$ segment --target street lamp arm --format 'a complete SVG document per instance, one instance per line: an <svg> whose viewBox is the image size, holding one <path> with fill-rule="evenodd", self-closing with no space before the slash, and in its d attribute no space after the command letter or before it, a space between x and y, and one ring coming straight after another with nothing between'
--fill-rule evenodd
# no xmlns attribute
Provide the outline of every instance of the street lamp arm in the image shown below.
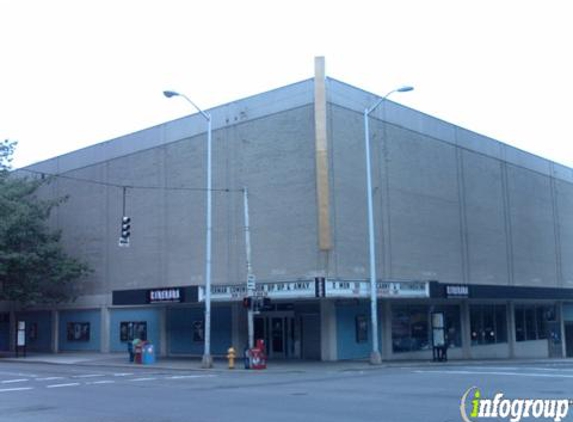
<svg viewBox="0 0 573 422"><path fill-rule="evenodd" d="M372 112L379 106L392 94L396 92L405 92L412 91L414 88L410 86L402 86L404 87L397 88L392 90L385 95L376 102L372 107L368 108L366 108L364 114L368 115Z"/></svg>
<svg viewBox="0 0 573 422"><path fill-rule="evenodd" d="M211 116L210 114L205 112L200 108L189 98L184 94L179 93L179 92L168 90L164 91L163 92L164 96L168 98L174 97L175 96L179 96L183 98L195 108L207 121L211 121Z"/></svg>
<svg viewBox="0 0 573 422"><path fill-rule="evenodd" d="M211 120L211 116L210 114L205 112L201 109L190 99L185 95L183 94L178 94L190 103L207 121L210 121Z"/></svg>

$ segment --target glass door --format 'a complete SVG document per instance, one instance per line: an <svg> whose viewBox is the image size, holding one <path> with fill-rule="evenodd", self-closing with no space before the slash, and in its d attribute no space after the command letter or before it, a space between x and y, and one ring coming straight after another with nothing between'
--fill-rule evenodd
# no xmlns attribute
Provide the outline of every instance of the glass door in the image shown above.
<svg viewBox="0 0 573 422"><path fill-rule="evenodd" d="M0 351L8 351L9 349L10 324L9 323L10 319L9 317L9 313L0 313Z"/></svg>
<svg viewBox="0 0 573 422"><path fill-rule="evenodd" d="M276 313L269 313L266 315L260 315L255 318L254 330L255 334L255 339L263 339L265 342L266 352L269 358L279 359L300 357L300 337L294 315L290 314Z"/></svg>
<svg viewBox="0 0 573 422"><path fill-rule="evenodd" d="M270 348L271 356L277 358L282 358L286 357L285 348L285 328L284 319L281 317L270 317L271 323L271 341Z"/></svg>

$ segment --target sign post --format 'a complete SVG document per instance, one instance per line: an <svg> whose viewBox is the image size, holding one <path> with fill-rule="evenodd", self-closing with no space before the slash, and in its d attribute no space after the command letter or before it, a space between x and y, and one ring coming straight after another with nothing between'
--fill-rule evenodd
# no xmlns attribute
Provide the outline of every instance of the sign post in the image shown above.
<svg viewBox="0 0 573 422"><path fill-rule="evenodd" d="M445 334L445 320L444 313L440 312L434 312L431 317L432 333L433 359L435 361L447 361L447 340Z"/></svg>
<svg viewBox="0 0 573 422"><path fill-rule="evenodd" d="M24 321L18 321L16 335L17 335L16 342L16 357L19 357L19 352L21 351L23 352L23 356L26 357L26 322Z"/></svg>
<svg viewBox="0 0 573 422"><path fill-rule="evenodd" d="M245 234L246 260L247 272L247 297L251 298L254 296L256 289L256 279L252 271L251 256L250 229L248 199L248 192L245 186L243 190L244 210ZM248 309L248 348L251 349L254 347L254 318L252 300L251 300L251 304Z"/></svg>

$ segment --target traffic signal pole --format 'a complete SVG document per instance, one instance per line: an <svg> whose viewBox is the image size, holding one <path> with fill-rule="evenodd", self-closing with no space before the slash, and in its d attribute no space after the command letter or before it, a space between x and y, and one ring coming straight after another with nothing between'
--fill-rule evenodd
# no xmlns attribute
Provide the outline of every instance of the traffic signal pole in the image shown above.
<svg viewBox="0 0 573 422"><path fill-rule="evenodd" d="M244 187L243 192L244 211L245 231L246 260L247 272L247 296L253 299L256 289L255 278L252 271L251 256L250 227L248 201L248 192L246 187ZM249 349L254 348L254 315L252 301L251 302L251 306L248 307L248 345Z"/></svg>

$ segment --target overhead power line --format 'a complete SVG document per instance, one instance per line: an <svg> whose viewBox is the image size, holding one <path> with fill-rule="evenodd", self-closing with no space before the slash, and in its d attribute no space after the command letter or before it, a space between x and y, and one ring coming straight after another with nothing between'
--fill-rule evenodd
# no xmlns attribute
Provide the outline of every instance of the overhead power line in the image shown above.
<svg viewBox="0 0 573 422"><path fill-rule="evenodd" d="M125 188L145 190L157 190L180 191L202 192L206 192L207 188L183 187L157 186L149 186L129 184L123 184L107 182L91 179L82 178L61 174L56 174L23 168L15 171L19 172L21 171L40 176L43 178L47 177L64 179L82 183L86 183L109 187L113 187L121 189ZM213 192L242 192L242 189L219 188L210 189Z"/></svg>

